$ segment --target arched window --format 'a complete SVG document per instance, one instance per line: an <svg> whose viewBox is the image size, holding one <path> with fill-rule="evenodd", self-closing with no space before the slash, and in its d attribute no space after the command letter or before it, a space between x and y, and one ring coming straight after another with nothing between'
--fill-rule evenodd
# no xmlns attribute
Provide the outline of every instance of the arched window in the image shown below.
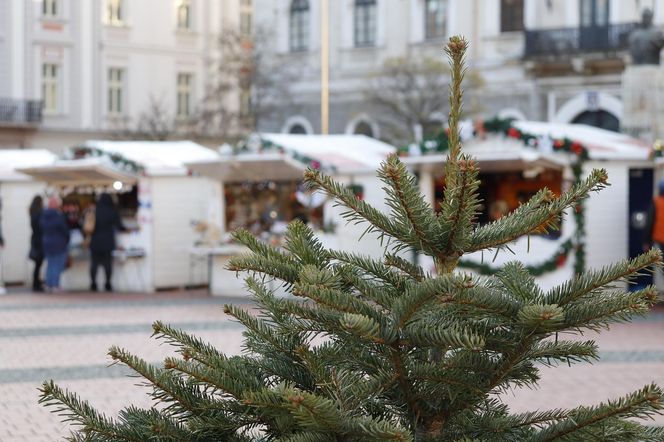
<svg viewBox="0 0 664 442"><path fill-rule="evenodd" d="M377 24L376 13L376 0L355 0L354 15L354 39L356 47L361 47L374 46L376 42L376 28Z"/></svg>
<svg viewBox="0 0 664 442"><path fill-rule="evenodd" d="M430 39L444 37L446 33L446 30L447 0L426 0L425 19L425 38Z"/></svg>
<svg viewBox="0 0 664 442"><path fill-rule="evenodd" d="M297 123L292 125L289 129L288 133L293 134L307 134L307 130L306 129L302 124Z"/></svg>
<svg viewBox="0 0 664 442"><path fill-rule="evenodd" d="M368 122L364 121L361 121L356 124L354 129L353 132L354 134L365 135L370 137L374 137L375 135L372 127Z"/></svg>
<svg viewBox="0 0 664 442"><path fill-rule="evenodd" d="M305 51L308 49L309 29L309 4L308 0L292 0L290 8L290 17L289 28L290 48L291 52Z"/></svg>

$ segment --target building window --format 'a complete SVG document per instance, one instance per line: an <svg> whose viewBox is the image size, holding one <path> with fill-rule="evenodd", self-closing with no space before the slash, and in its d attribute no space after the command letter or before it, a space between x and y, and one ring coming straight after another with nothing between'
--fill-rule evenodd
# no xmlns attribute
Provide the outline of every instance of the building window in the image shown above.
<svg viewBox="0 0 664 442"><path fill-rule="evenodd" d="M120 68L110 68L108 71L108 113L112 115L118 115L123 113L124 104L123 101L124 77L124 70Z"/></svg>
<svg viewBox="0 0 664 442"><path fill-rule="evenodd" d="M608 24L609 14L609 0L581 0L580 5L580 21L581 27L588 27L605 26Z"/></svg>
<svg viewBox="0 0 664 442"><path fill-rule="evenodd" d="M43 0L42 3L42 12L43 16L48 17L57 17L58 13L58 0Z"/></svg>
<svg viewBox="0 0 664 442"><path fill-rule="evenodd" d="M291 52L304 51L308 49L309 25L309 2L306 0L292 0L290 8L290 48Z"/></svg>
<svg viewBox="0 0 664 442"><path fill-rule="evenodd" d="M44 103L44 111L48 113L56 113L59 109L59 96L58 92L59 80L59 66L55 64L47 63L42 64L42 99Z"/></svg>
<svg viewBox="0 0 664 442"><path fill-rule="evenodd" d="M244 37L249 37L252 32L252 19L253 13L252 8L252 4L251 0L243 0L240 5L240 34Z"/></svg>
<svg viewBox="0 0 664 442"><path fill-rule="evenodd" d="M288 133L291 134L307 134L307 130L306 129L302 124L297 123L292 125L289 129Z"/></svg>
<svg viewBox="0 0 664 442"><path fill-rule="evenodd" d="M446 0L427 0L425 8L425 38L430 39L444 37L446 33L446 8L447 4Z"/></svg>
<svg viewBox="0 0 664 442"><path fill-rule="evenodd" d="M353 134L361 135L365 135L369 137L374 137L375 135L372 127L368 122L364 121L359 121L355 126L353 132Z"/></svg>
<svg viewBox="0 0 664 442"><path fill-rule="evenodd" d="M123 24L124 20L124 15L123 0L107 0L107 15L106 20L108 24L113 25L119 25Z"/></svg>
<svg viewBox="0 0 664 442"><path fill-rule="evenodd" d="M177 109L176 113L178 118L186 118L191 115L192 87L193 85L192 74L184 73L177 74Z"/></svg>
<svg viewBox="0 0 664 442"><path fill-rule="evenodd" d="M354 34L355 46L358 47L374 46L376 42L376 26L377 22L376 17L376 0L355 0L354 23Z"/></svg>
<svg viewBox="0 0 664 442"><path fill-rule="evenodd" d="M191 28L191 4L190 0L177 0L177 29L190 30Z"/></svg>
<svg viewBox="0 0 664 442"><path fill-rule="evenodd" d="M523 0L501 0L501 32L516 32L524 30L523 13Z"/></svg>

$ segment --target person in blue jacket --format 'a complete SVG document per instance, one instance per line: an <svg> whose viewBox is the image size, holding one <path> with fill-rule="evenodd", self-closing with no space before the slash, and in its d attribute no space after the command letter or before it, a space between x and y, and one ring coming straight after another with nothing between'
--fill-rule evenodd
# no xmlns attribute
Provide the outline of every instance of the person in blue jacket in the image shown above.
<svg viewBox="0 0 664 442"><path fill-rule="evenodd" d="M47 208L42 213L40 222L42 230L42 240L43 252L47 263L45 284L48 292L56 292L60 291L60 278L65 268L68 255L68 250L70 235L70 231L65 216L60 209L61 204L59 198L55 196L51 196L48 200Z"/></svg>

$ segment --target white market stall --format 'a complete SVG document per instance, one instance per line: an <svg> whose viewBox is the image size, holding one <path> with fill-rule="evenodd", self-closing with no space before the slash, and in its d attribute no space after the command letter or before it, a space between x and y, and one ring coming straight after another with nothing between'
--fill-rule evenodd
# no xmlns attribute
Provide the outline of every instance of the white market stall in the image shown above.
<svg viewBox="0 0 664 442"><path fill-rule="evenodd" d="M45 184L17 171L23 167L45 165L53 163L57 157L52 153L46 150L6 149L0 151L0 193L1 209L0 213L5 244L2 254L1 273L1 282L6 284L31 283L32 263L28 258L30 246L31 231L30 218L28 212L29 206L34 196L43 194Z"/></svg>
<svg viewBox="0 0 664 442"><path fill-rule="evenodd" d="M225 151L214 160L190 161L187 165L195 173L217 179L224 185L225 203L225 230L231 231L241 227L248 229L268 242L277 243L288 222L296 218L302 219L312 225L325 246L377 256L382 255L382 247L371 234L360 240L365 227L347 223L340 215L342 209L335 207L333 201L318 193L310 194L301 185L302 174L307 167L321 169L352 189L366 201L381 210L387 210L381 183L375 175L380 163L397 150L393 146L363 135L324 135L256 134L234 152ZM241 251L234 245L223 245L200 251L212 255L211 293L218 295L241 296L245 294L242 282L237 280L235 274L224 269L229 259Z"/></svg>
<svg viewBox="0 0 664 442"><path fill-rule="evenodd" d="M485 124L466 123L463 150L477 159L479 163L482 185L479 191L486 205L479 222L488 222L501 215L494 210L512 210L542 187L547 187L557 194L566 189L576 180L574 164L580 165L578 178L585 177L594 168L605 168L608 173L610 186L602 191L593 195L572 213L568 213L563 222L559 234L531 237L529 245L526 237L509 246L515 255L507 251L499 253L496 258L478 253L465 257L466 266L484 274L493 272L507 262L518 258L539 275L538 282L544 287L550 287L570 278L575 270L575 259L585 259L585 268L597 268L639 253L641 249L643 211L647 210L652 193L653 162L649 157L651 151L650 146L629 136L584 125L562 124L522 121L491 120ZM441 197L444 185L443 166L446 160L445 141L437 140L410 147L404 162L419 175L421 188L432 204ZM581 230L577 230L577 219L582 221Z"/></svg>
<svg viewBox="0 0 664 442"><path fill-rule="evenodd" d="M221 186L218 182L202 177L191 177L183 163L190 160L208 160L218 157L213 151L190 141L159 142L147 141L107 141L93 140L68 150L65 159L38 167L23 168L22 172L44 182L63 196L64 206L72 225L80 224L80 215L94 199L93 194L105 191L114 194L123 223L129 231L118 233L118 249L114 254L115 260L113 283L115 290L131 292L151 292L155 290L204 284L208 278L205 264L191 259L189 249L203 234L195 228L203 224L220 229L222 208ZM80 290L89 288L87 251L81 245L82 236L74 231L72 248L73 266L63 274L63 288L67 290Z"/></svg>

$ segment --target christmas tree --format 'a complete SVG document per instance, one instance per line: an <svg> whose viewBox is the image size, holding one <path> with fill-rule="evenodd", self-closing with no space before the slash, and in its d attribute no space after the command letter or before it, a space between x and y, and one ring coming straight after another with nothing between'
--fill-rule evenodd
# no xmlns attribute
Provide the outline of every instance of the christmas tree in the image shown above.
<svg viewBox="0 0 664 442"><path fill-rule="evenodd" d="M519 237L554 227L566 209L608 184L605 170L593 170L586 179L559 197L544 189L509 215L487 225L475 223L479 208L477 163L462 153L458 132L466 40L454 36L446 47L452 70L449 129L450 153L445 167L446 187L438 215L417 190L417 182L395 156L386 160L379 170L392 214L382 213L356 197L353 192L316 170L307 170L305 178L311 187L325 191L347 209L344 214L350 222L363 222L386 243L383 259L325 249L308 226L296 221L290 224L282 249L266 245L242 230L235 237L253 252L232 261L231 270L250 273L246 283L256 302L257 313L229 305L224 310L245 326L244 355L226 356L204 341L157 321L153 335L173 345L178 355L167 359L163 367L152 366L121 348L110 348L110 358L125 364L146 380L156 404L152 409L125 408L117 418L105 417L80 398L49 381L41 387L41 401L78 426L71 441L284 441L293 442L336 441L491 441L664 440L664 429L644 426L636 420L662 413L662 389L652 384L622 398L591 406L513 414L497 395L516 386L537 386L541 367L597 360L599 350L593 341L558 338L602 327L647 312L658 296L653 286L626 294L623 283L662 260L658 250L599 270L588 271L548 291L542 290L520 262L509 263L495 276L483 278L456 271L456 263L464 254L484 250L500 250ZM432 257L437 271L432 275L403 257L408 250ZM266 285L268 279L281 280L292 297L278 298Z"/></svg>

